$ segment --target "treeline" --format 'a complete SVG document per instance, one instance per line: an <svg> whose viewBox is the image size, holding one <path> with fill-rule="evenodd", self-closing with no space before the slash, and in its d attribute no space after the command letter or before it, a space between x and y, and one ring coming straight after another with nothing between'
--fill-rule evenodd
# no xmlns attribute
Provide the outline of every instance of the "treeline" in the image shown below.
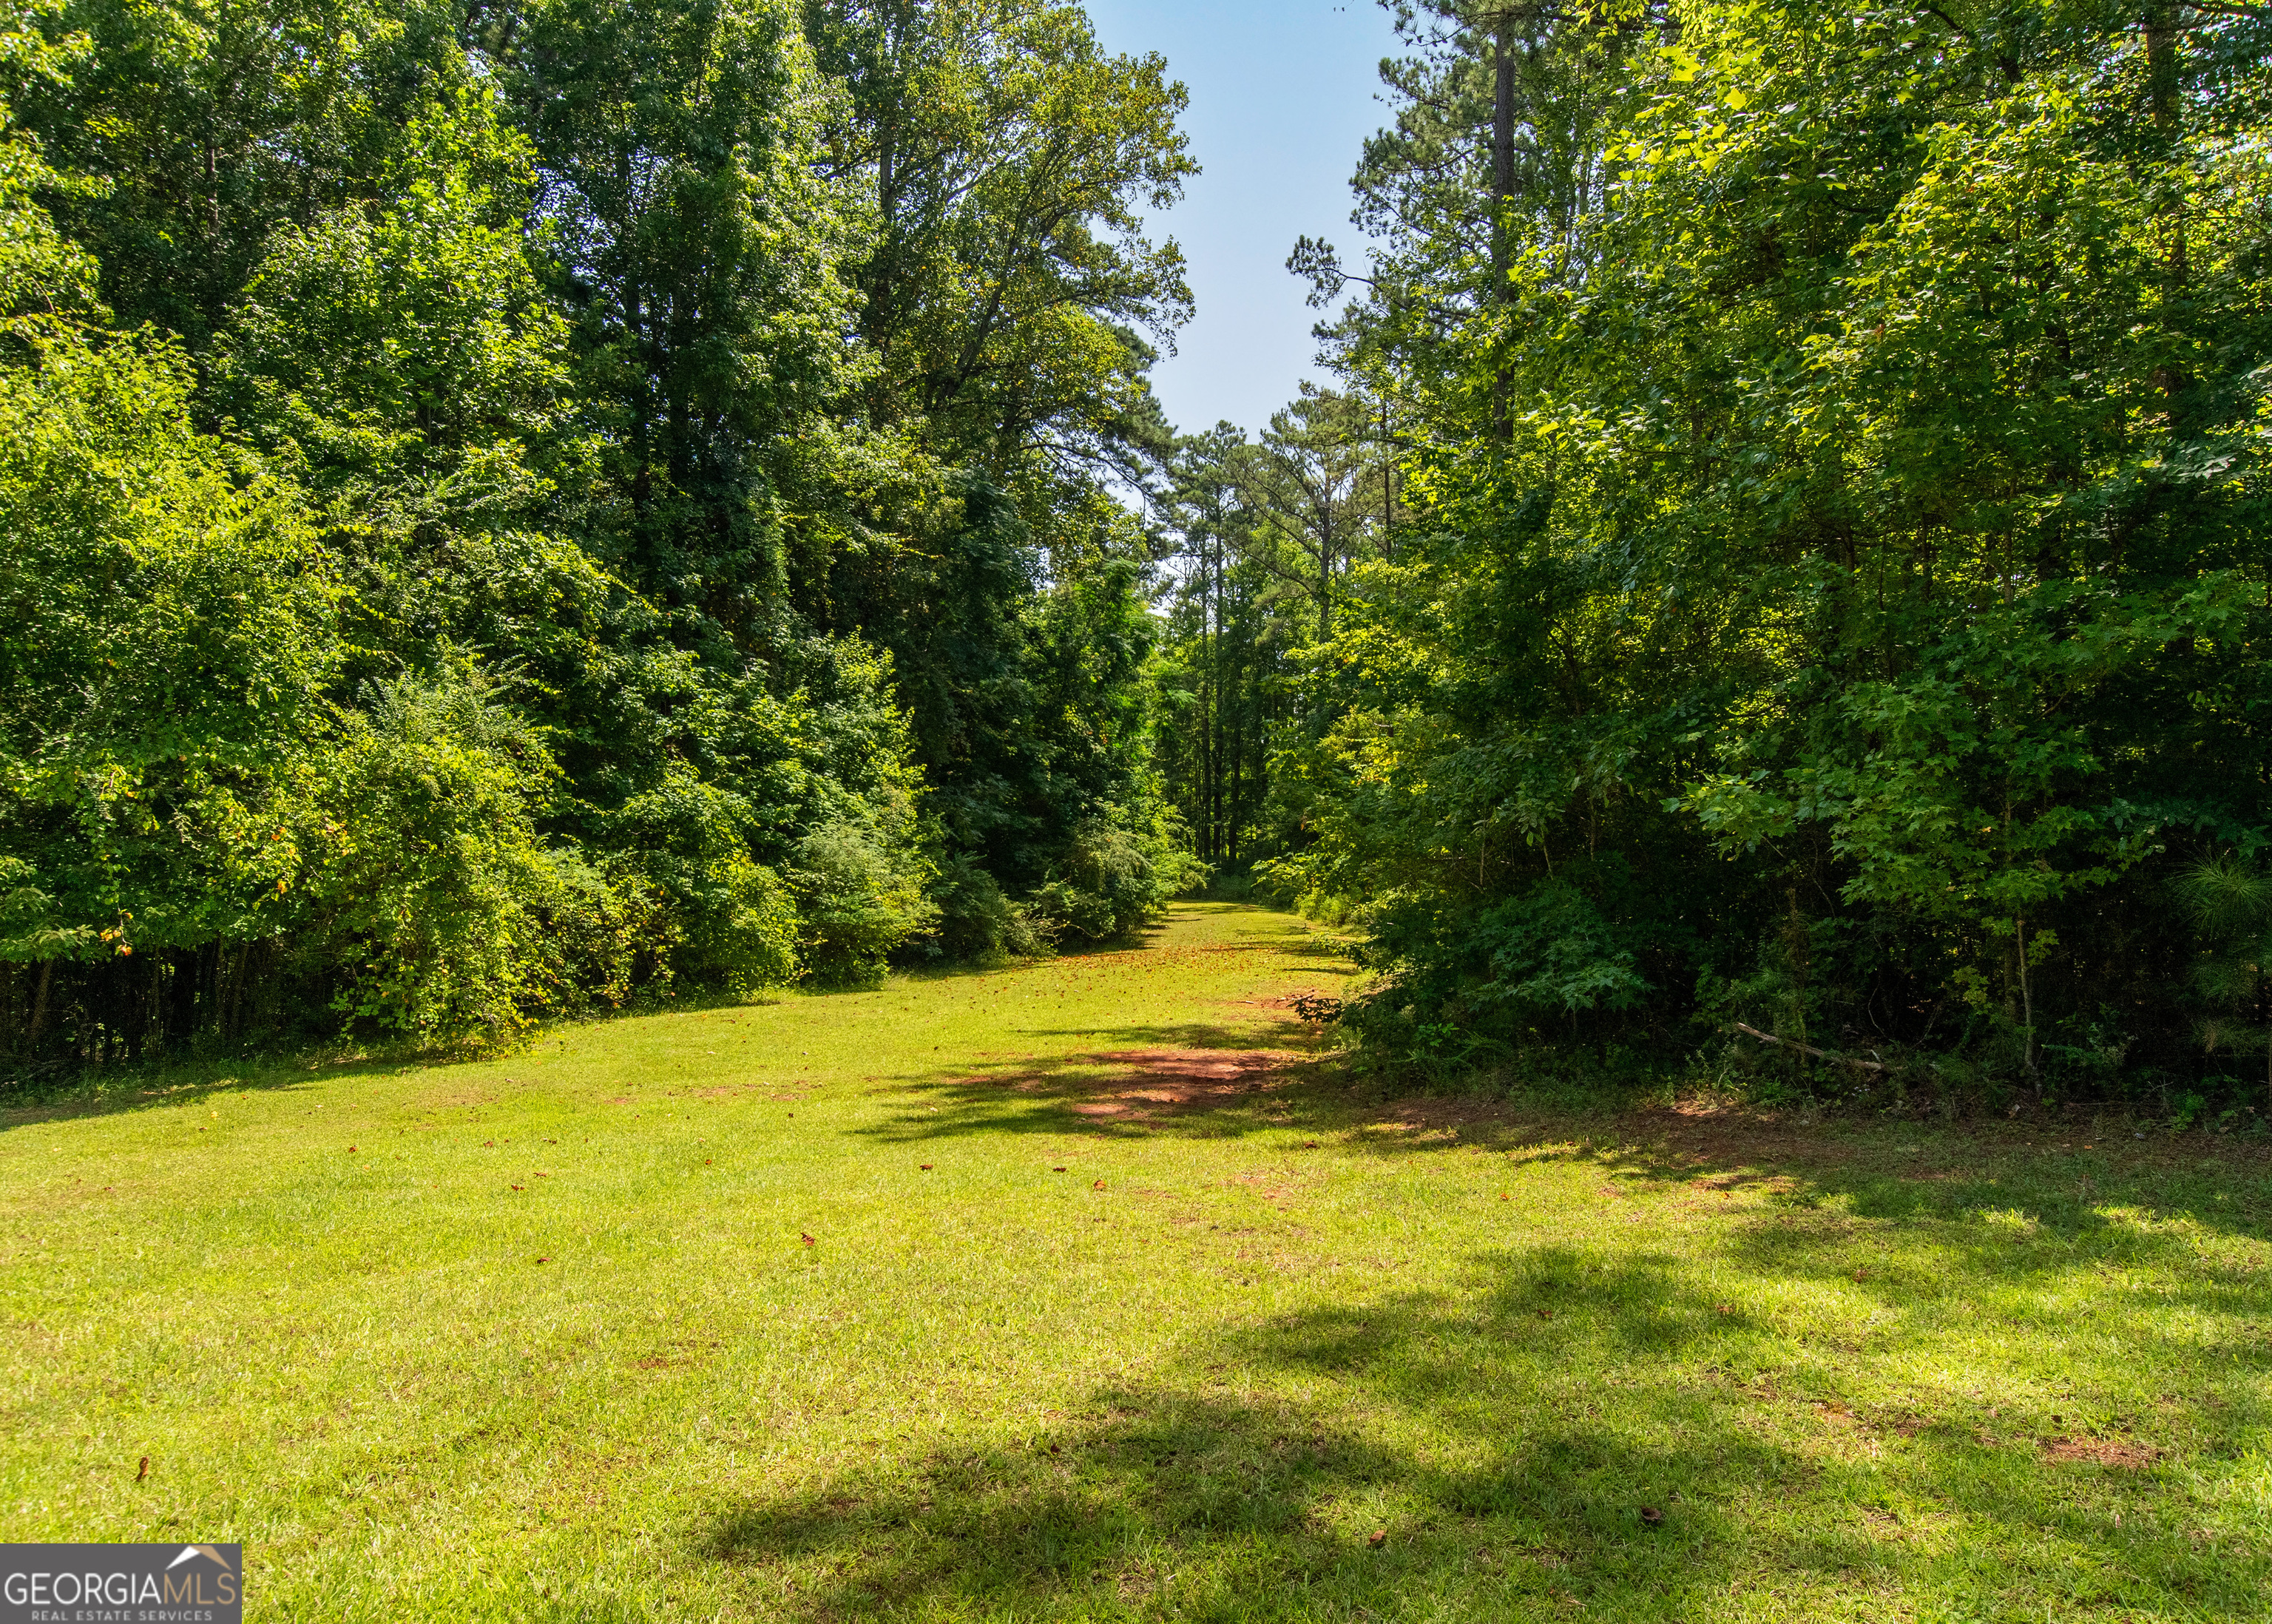
<svg viewBox="0 0 2272 1624"><path fill-rule="evenodd" d="M1200 828L1219 804L1268 876L1360 930L1380 981L1349 1019L1376 1055L1440 1070L1709 1062L1730 1087L1987 1102L2111 1096L2235 1126L2261 1110L2272 1056L2272 872L2267 870L2272 647L2272 12L2250 5L2045 0L1906 5L1432 1L1397 8L1409 53L1385 68L1396 116L1363 154L1356 217L1379 247L1359 278L1322 242L1304 241L1291 265L1340 308L1321 330L1346 393L1304 400L1272 432L1284 441L1337 411L1348 455L1386 445L1343 550L1256 469L1282 447L1188 443L1185 457L1231 473L1224 525L1205 478L1189 481L1181 691L1210 709L1170 760L1175 795Z"/></svg>
<svg viewBox="0 0 2272 1624"><path fill-rule="evenodd" d="M1149 541L1110 483L1169 443L1144 369L1190 309L1178 251L1139 228L1191 171L1164 64L1101 51L1078 7L1022 0L792 4L781 0L185 4L168 0L10 0L0 37L0 1047L15 1070L346 1031L423 1043L503 1042L530 1019L703 988L870 981L890 962L1018 953L1124 931L1200 875L1155 768Z"/></svg>

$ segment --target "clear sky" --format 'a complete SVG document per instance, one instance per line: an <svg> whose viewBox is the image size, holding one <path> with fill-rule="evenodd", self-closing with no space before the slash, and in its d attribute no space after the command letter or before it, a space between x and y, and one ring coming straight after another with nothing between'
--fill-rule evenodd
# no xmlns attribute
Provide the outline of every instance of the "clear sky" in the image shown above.
<svg viewBox="0 0 2272 1624"><path fill-rule="evenodd" d="M1324 236L1354 265L1363 262L1347 185L1365 137L1384 122L1377 64L1396 47L1386 12L1371 0L1087 0L1100 41L1115 52L1159 51L1192 96L1185 124L1203 173L1187 183L1183 203L1154 221L1155 232L1175 236L1185 250L1198 313L1153 375L1170 419L1184 432L1203 430L1222 418L1257 430L1306 376L1319 378L1310 326L1322 314L1304 303L1306 287L1282 268L1297 236Z"/></svg>

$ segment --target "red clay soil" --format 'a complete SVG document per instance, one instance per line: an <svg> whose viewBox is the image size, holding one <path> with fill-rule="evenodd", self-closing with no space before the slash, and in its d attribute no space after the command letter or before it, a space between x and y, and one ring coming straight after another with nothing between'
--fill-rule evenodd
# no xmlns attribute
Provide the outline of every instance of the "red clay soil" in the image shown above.
<svg viewBox="0 0 2272 1624"><path fill-rule="evenodd" d="M1079 1063L1110 1065L1114 1070L1094 1077L1053 1073L970 1081L1077 1096L1070 1106L1077 1113L1096 1117L1140 1117L1207 1109L1267 1090L1284 1081L1289 1068L1303 1057L1289 1051L1147 1048L1078 1056Z"/></svg>

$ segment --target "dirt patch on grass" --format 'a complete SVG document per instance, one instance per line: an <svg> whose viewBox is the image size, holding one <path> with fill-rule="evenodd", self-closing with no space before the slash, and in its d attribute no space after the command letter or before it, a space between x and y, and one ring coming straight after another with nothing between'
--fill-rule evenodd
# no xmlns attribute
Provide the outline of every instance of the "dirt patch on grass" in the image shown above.
<svg viewBox="0 0 2272 1624"><path fill-rule="evenodd" d="M1027 1092L1047 1092L1062 1096L1077 1113L1090 1117L1138 1119L1214 1109L1277 1087L1303 1056L1288 1051L1147 1048L1078 1056L1078 1064L1110 1068L1090 1075L1063 1072L970 1081L1007 1085Z"/></svg>
<svg viewBox="0 0 2272 1624"><path fill-rule="evenodd" d="M2059 1437L2044 1440L2041 1450L2047 1460L2084 1463L2120 1470L2135 1471L2152 1465L2160 1456L2156 1449L2125 1440Z"/></svg>

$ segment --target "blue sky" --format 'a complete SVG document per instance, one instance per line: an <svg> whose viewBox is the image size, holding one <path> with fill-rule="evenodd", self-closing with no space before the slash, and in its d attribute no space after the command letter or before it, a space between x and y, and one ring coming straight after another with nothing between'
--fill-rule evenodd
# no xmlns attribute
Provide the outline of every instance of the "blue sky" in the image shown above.
<svg viewBox="0 0 2272 1624"><path fill-rule="evenodd" d="M1297 236L1323 236L1341 247L1345 261L1362 263L1347 184L1365 137L1384 121L1377 65L1395 46L1386 12L1372 0L1087 0L1100 41L1115 52L1161 51L1192 97L1185 124L1203 173L1188 183L1183 203L1154 221L1155 231L1174 236L1184 247L1199 311L1154 376L1170 419L1185 432L1205 429L1223 417L1255 431L1293 394L1301 377L1319 377L1310 328L1319 314L1304 303L1304 287L1282 268Z"/></svg>

